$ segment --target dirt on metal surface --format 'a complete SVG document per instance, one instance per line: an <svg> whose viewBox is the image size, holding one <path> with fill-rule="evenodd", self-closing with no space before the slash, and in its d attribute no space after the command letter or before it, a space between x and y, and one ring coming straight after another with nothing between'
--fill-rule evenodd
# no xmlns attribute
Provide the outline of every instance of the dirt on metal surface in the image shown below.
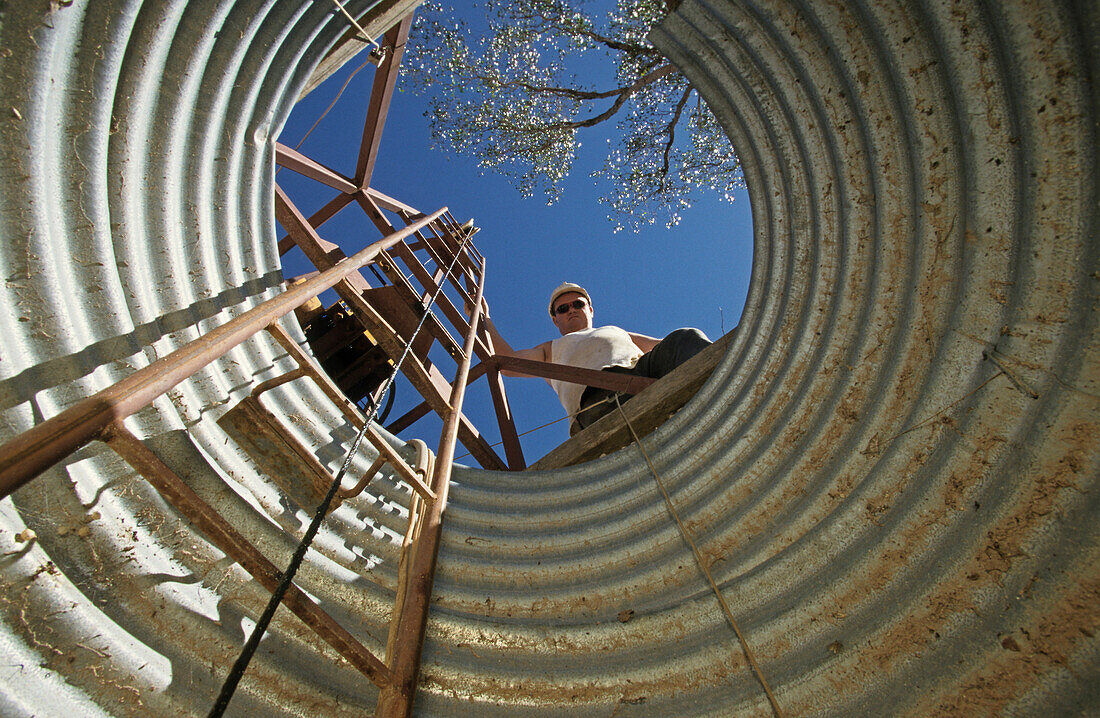
<svg viewBox="0 0 1100 718"><path fill-rule="evenodd" d="M644 441L788 715L1088 715L1100 712L1100 548L1096 529L1100 466L1100 247L1097 243L1097 9L1083 2L685 2L653 33L653 40L699 89L739 150L749 187L756 235L753 282L738 334L698 395ZM13 190L0 195L0 293L12 311L0 317L0 434L9 438L269 297L281 285L269 181L274 138L312 67L347 30L322 3L124 3L8 3L0 30L0 179ZM580 466L519 474L456 469L444 528L415 714L456 716L766 715L767 703L633 446ZM0 504L0 610L7 667L0 670L0 714L204 715L267 595L116 458L92 446ZM302 508L229 440L216 421L257 383L293 368L282 346L259 336L130 420L127 426L276 565L284 563L308 520ZM412 489L382 476L331 514L302 570L302 587L373 651L384 651ZM374 709L377 692L291 616L277 619L234 703L240 715L361 715ZM354 436L328 398L304 381L264 397L328 470Z"/></svg>

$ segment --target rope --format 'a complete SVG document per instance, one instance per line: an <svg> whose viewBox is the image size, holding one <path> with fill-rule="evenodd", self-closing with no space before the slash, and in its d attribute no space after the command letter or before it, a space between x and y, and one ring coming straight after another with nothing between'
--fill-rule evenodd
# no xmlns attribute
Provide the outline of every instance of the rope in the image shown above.
<svg viewBox="0 0 1100 718"><path fill-rule="evenodd" d="M562 417L535 427L521 433L517 434L517 438L522 437L534 432L561 422L575 417L583 412L607 402L611 402L613 395L587 405L582 410L572 414L567 414ZM469 451L453 459L456 460L472 455ZM491 444L490 448L504 445L504 440Z"/></svg>
<svg viewBox="0 0 1100 718"><path fill-rule="evenodd" d="M304 142L339 101L350 82L356 74L372 62L373 58L369 58L351 72L334 98L296 145L294 149L299 149ZM379 44L368 36L365 31L358 23L346 10L338 0L333 0L337 7L351 22L367 42L377 50L381 50ZM276 167L276 176L283 167Z"/></svg>
<svg viewBox="0 0 1100 718"><path fill-rule="evenodd" d="M444 285L443 279L449 276L473 234L469 232L463 240L444 276L439 283L421 318L378 396L378 401L371 397L369 414L348 451L341 468L333 480L324 498L296 549L286 570L234 665L224 681L221 691L209 714L209 718L221 718L268 626L291 584L296 573L325 516L332 501L369 427L374 420L381 400L389 390L402 364L408 355Z"/></svg>
<svg viewBox="0 0 1100 718"><path fill-rule="evenodd" d="M729 607L708 568L687 527L683 524L661 479L642 443L622 408L617 395L614 395L617 407L636 444L640 450L661 492L668 510L693 553L697 564L706 578L709 584L738 639L745 655L766 694L776 718L783 718L783 714L771 689Z"/></svg>
<svg viewBox="0 0 1100 718"><path fill-rule="evenodd" d="M1013 378L1005 372L1002 367L1001 370L993 374L979 385L967 393L936 412L930 416L888 438L879 445L878 451L880 451L896 439L910 432L927 425L932 422L938 417L968 398L975 394L999 376L1004 375L1011 380Z"/></svg>
<svg viewBox="0 0 1100 718"><path fill-rule="evenodd" d="M304 142L333 108L357 73L372 61L369 59L359 66L348 75L339 91L330 103L295 146L295 150L299 150ZM280 166L276 168L276 177L283 167Z"/></svg>
<svg viewBox="0 0 1100 718"><path fill-rule="evenodd" d="M353 16L349 14L340 0L333 0L334 3L342 13L351 23L365 40L377 50L381 50L380 46L374 39L370 38L364 29Z"/></svg>

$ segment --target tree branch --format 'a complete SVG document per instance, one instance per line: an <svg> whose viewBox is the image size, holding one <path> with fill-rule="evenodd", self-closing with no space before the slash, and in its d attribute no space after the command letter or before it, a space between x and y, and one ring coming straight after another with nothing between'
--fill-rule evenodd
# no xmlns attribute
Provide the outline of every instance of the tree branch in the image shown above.
<svg viewBox="0 0 1100 718"><path fill-rule="evenodd" d="M557 14L549 14L536 7L527 7L521 5L508 8L514 21L541 21L542 26L553 31L557 34L570 35L588 38L611 49L631 54L657 54L653 47L634 43L625 42L604 36L596 31L563 24L562 17L566 8L560 8L561 12Z"/></svg>
<svg viewBox="0 0 1100 718"><path fill-rule="evenodd" d="M629 97L643 87L676 72L675 67L669 63L651 71L639 79L629 87L620 89L616 100L608 110L599 115L585 120L551 124L550 127L568 129L573 129L592 126L608 119L618 112Z"/></svg>
<svg viewBox="0 0 1100 718"><path fill-rule="evenodd" d="M633 43L626 43L603 36L593 31L580 31L579 34L606 46L611 49L633 54L649 54L654 53L653 48Z"/></svg>
<svg viewBox="0 0 1100 718"><path fill-rule="evenodd" d="M502 87L518 87L532 94L537 94L541 93L561 95L581 100L593 100L619 96L624 93L633 94L637 89L668 73L663 73L654 78L650 78L651 72L641 78L641 84L636 83L629 87L621 87L604 91L595 91L585 90L569 87L535 85L518 79L505 81L501 80L494 76L479 72L471 66L471 76L476 79L490 86L495 85ZM658 63L654 61L648 65L646 69L651 68Z"/></svg>
<svg viewBox="0 0 1100 718"><path fill-rule="evenodd" d="M668 140L664 148L663 157L663 165L661 175L663 187L665 178L667 178L670 165L670 155L673 145L675 137L675 128L678 123L684 107L694 89L689 85L680 100L677 104L674 115L668 126Z"/></svg>
<svg viewBox="0 0 1100 718"><path fill-rule="evenodd" d="M604 91L587 91L574 88L550 86L537 86L517 80L513 80L502 84L519 87L533 94L542 93L563 95L583 100L603 99L618 96L628 88L620 88Z"/></svg>

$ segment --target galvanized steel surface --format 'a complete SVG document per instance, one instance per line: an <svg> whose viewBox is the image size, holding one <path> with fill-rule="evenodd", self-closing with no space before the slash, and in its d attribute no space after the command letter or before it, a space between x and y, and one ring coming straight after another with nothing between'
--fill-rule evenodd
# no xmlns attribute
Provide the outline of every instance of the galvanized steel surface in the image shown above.
<svg viewBox="0 0 1100 718"><path fill-rule="evenodd" d="M1100 244L1097 240L1098 19L1095 3L688 2L653 35L721 117L746 166L756 234L753 282L738 338L711 380L690 404L646 443L787 714L1080 714L1100 711L1100 566L1096 527L1100 467ZM271 143L309 69L342 30L319 2L118 2L6 6L0 28L3 292L1 394L5 438L267 296L280 282L271 207ZM417 707L421 715L763 715L768 706L636 450L630 448L578 468L516 475L455 470ZM3 636L0 714L204 714L264 596L111 455L89 450L0 504ZM146 411L133 426L279 564L304 518L226 442L213 420L252 385L286 367L274 342L258 339ZM394 485L336 513L304 567L303 586L370 646L384 641L405 488ZM345 714L370 708L376 691L289 617L266 639L232 707L240 714ZM330 465L349 435L320 395L296 381L273 402ZM37 540L12 540L29 527Z"/></svg>
<svg viewBox="0 0 1100 718"><path fill-rule="evenodd" d="M281 286L272 204L273 140L314 63L348 26L331 18L332 4L296 2L95 2L6 2L0 24L4 119L0 124L4 185L0 230L6 312L2 315L3 437L10 436L272 296ZM205 715L267 594L186 524L112 453L96 443L2 503L3 686L0 715ZM294 367L274 341L261 333L127 422L149 446L277 564L285 566L308 515L264 479L214 421L259 382ZM380 478L365 496L334 512L300 576L300 585L378 654L384 649L399 547L405 528L409 487ZM239 716L355 712L373 705L374 689L288 612L264 642L233 707ZM263 400L329 467L338 467L354 431L306 379L265 394ZM350 473L357 479L372 458L365 451Z"/></svg>

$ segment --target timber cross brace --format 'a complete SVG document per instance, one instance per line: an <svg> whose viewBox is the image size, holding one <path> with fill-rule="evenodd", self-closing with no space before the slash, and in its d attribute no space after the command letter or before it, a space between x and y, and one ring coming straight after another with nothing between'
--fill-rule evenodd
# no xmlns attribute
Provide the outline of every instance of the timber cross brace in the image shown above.
<svg viewBox="0 0 1100 718"><path fill-rule="evenodd" d="M405 15L385 31L354 173L351 178L277 142L274 162L334 190L336 195L307 219L280 185L273 186L275 217L287 233L277 244L281 256L297 246L317 269L289 281L285 291L19 435L0 447L0 498L7 496L92 442L101 441L156 490L172 510L260 585L380 689L377 715L407 715L411 712L455 447L460 441L485 468L521 470L525 463L500 373L501 369L631 393L641 392L652 380L496 355L480 315L485 286L485 259L470 240L477 229L459 223L445 207L427 215L369 186L411 18ZM343 626L278 564L259 550L257 538L225 515L214 496L192 486L189 468L163 456L124 424L129 418L264 330L297 366L290 371L261 382L217 420L218 425L296 506L314 507L330 486L336 489L316 513L319 518L361 493L380 474L409 489L392 612L383 656ZM362 431L372 451L368 466L355 484L345 488L276 413L265 407L260 396L298 380L311 381L349 425ZM445 422L436 456L417 440L403 453L360 410L362 401L376 408L392 371L400 370L425 400L386 427L396 433L433 410ZM348 252L319 233L323 224L354 202L383 237L364 248ZM500 428L505 458L501 459L461 409L468 384L485 374ZM312 351L304 351L279 320L293 311ZM428 353L437 343L456 368L450 379ZM326 308L317 296L333 288L341 300ZM379 3L381 16L401 3ZM312 537L308 532L299 547L304 553Z"/></svg>
<svg viewBox="0 0 1100 718"><path fill-rule="evenodd" d="M416 342L401 372L424 400L385 426L390 433L399 433L432 411L442 417L448 411L447 396L453 389L429 355L436 341L455 362L461 357L458 339L469 327L469 320L456 304L471 306L471 291L482 256L470 241L460 252L465 229L447 212L444 219L388 250L371 267L376 285L359 273L335 286L341 302L328 308L316 305L297 312L315 355L353 401L372 394L381 385L383 373L377 371L387 357L394 361L409 345L409 333L427 310L426 299L445 285L448 292L439 293L438 310L427 315L428 333ZM322 208L307 218L279 185L275 189L275 217L287 234L278 242L281 256L297 246L319 271L332 266L346 255L340 245L320 235L320 228L350 204L357 204L373 226L386 235L395 231L394 221L407 224L423 216L418 210L369 186L412 18L410 14L387 31L381 43L384 59L375 72L354 175L350 177L277 142L275 162L336 192ZM459 440L483 468L522 470L526 465L500 372L502 368L536 377L568 381L635 394L649 385L653 380L495 355L487 331L481 326L473 350L479 362L470 372L471 381L486 375L505 455L502 460L467 416L460 417ZM442 270L457 260L457 276Z"/></svg>
<svg viewBox="0 0 1100 718"><path fill-rule="evenodd" d="M644 445L784 707L792 714L911 713L1098 713L1100 568L1095 537L1100 471L1097 197L1097 9L1085 0L978 2L684 2L649 33L653 46L691 81L741 155L750 192L754 260L740 329L710 381ZM330 0L201 3L101 0L93 2L7 3L0 31L4 53L2 171L8 180L0 226L6 307L0 341L3 442L40 425L42 444L3 447L3 494L76 444L99 437L122 415L126 428L281 571L304 514L221 429L216 420L263 381L297 368L259 319L253 337L128 416L192 369L190 352L129 383L128 376L200 338L220 352L242 326L225 322L277 295L304 300L313 277L286 289L271 218L274 139L310 71L349 28ZM455 469L414 712L461 717L545 711L568 716L684 713L762 715L768 707L692 569L638 448L573 468L517 473ZM3 704L25 715L203 714L268 591L102 442L95 441L0 502L5 658ZM327 521L294 584L383 662L412 490L386 465L359 496L345 500ZM380 691L288 611L280 610L234 700L237 713L373 714ZM329 468L354 432L310 378L301 377L259 395L293 435ZM341 366L337 340L371 343L343 306L331 312L333 345L308 345L292 318L279 324L323 366ZM348 397L366 388L390 361L382 350L362 352L371 363L329 374ZM361 18L368 5L411 11L405 0L347 0L372 38L394 25ZM346 486L370 470L375 453L365 441ZM622 406L641 435L632 411L660 382Z"/></svg>

